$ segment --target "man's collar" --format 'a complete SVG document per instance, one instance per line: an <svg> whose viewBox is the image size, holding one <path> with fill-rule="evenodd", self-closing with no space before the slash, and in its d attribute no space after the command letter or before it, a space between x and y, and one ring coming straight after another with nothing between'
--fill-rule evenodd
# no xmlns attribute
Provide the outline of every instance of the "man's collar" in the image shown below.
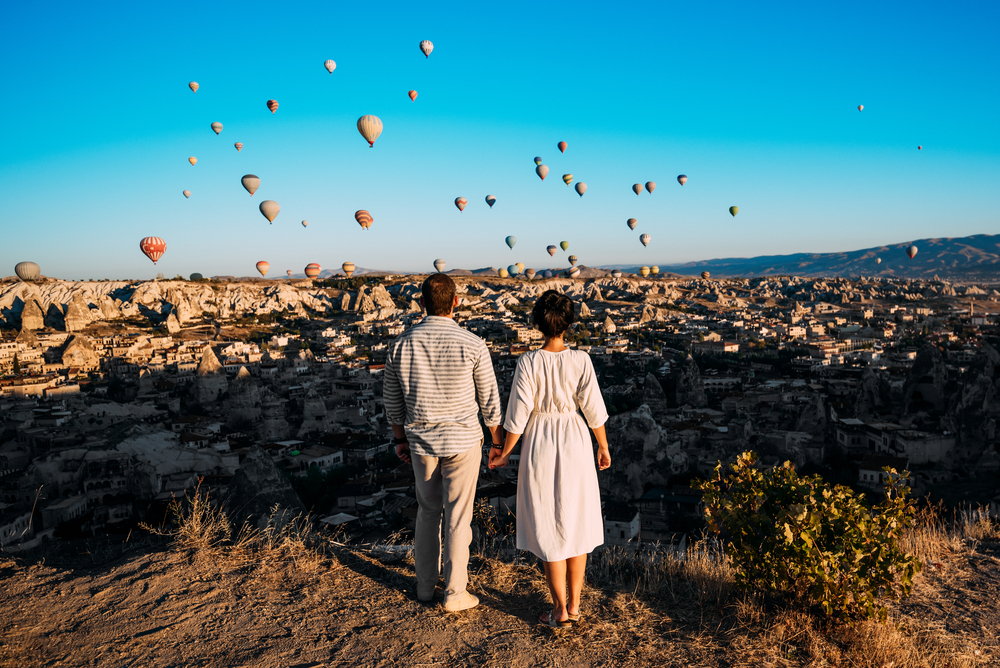
<svg viewBox="0 0 1000 668"><path fill-rule="evenodd" d="M453 317L428 315L425 315L423 320L432 319L435 321L445 321L450 322L457 325Z"/></svg>

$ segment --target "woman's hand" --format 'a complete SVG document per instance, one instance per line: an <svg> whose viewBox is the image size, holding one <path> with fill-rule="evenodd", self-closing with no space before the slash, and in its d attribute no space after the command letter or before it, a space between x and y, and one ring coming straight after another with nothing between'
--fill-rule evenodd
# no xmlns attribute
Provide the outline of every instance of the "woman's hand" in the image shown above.
<svg viewBox="0 0 1000 668"><path fill-rule="evenodd" d="M599 470L604 470L609 468L611 464L611 459L609 450L607 446L599 446L597 461Z"/></svg>
<svg viewBox="0 0 1000 668"><path fill-rule="evenodd" d="M509 461L510 454L504 455L502 454L502 450L494 448L490 450L489 457L489 469L503 468Z"/></svg>

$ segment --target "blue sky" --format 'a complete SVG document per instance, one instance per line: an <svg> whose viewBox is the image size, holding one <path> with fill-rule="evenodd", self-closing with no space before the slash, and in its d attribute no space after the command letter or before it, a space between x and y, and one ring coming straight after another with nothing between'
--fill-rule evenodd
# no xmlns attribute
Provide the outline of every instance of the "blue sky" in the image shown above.
<svg viewBox="0 0 1000 668"><path fill-rule="evenodd" d="M500 267L518 261L535 268L563 266L571 252L584 264L662 264L720 257L849 250L928 237L1000 232L996 203L1000 173L998 3L655 3L610 9L610 3L320 3L306 10L287 3L89 3L12 4L0 29L6 99L2 109L0 276L22 260L37 261L46 275L64 278L150 278L158 272L251 275L258 260L269 260L273 277L315 261L330 269L348 260L364 267L428 271L439 256L452 268ZM371 150L354 125L363 113L380 116L386 129ZM138 250L139 238L163 236L168 250L156 268ZM282 212L271 226L256 209L262 199L278 200ZM258 174L263 184L252 199L239 184L245 173ZM560 179L567 171L589 186L582 199ZM356 209L370 210L376 223L364 232L352 218ZM633 195L631 184L651 180L659 185L653 194ZM545 246L568 239L570 251L549 259ZM533 173L536 154L552 169L544 183ZM429 60L417 48L422 38L436 45ZM452 202L460 195L470 202L461 214ZM338 63L332 76L322 68L327 57ZM264 104L273 97L281 106L273 116ZM519 238L513 251L502 242L509 233ZM213 120L225 124L218 138L209 128ZM644 231L653 237L646 249L637 240ZM492 211L483 201L487 193L498 197ZM632 216L640 221L634 233L624 223ZM674 179L682 172L690 177L683 189Z"/></svg>

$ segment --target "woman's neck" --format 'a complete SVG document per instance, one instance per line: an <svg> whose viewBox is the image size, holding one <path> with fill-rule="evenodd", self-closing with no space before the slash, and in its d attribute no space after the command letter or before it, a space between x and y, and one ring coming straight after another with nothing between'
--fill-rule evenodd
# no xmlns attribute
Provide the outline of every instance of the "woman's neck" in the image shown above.
<svg viewBox="0 0 1000 668"><path fill-rule="evenodd" d="M542 349L551 352L560 352L566 349L562 334L550 338L546 338Z"/></svg>

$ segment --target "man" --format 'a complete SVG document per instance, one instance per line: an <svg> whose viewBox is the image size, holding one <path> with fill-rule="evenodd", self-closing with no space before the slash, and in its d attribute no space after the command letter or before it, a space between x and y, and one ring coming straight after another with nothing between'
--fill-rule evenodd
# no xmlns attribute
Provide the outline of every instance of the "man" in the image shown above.
<svg viewBox="0 0 1000 668"><path fill-rule="evenodd" d="M394 433L397 457L413 465L418 506L415 531L414 552L418 600L431 602L443 565L445 610L461 611L478 605L478 598L467 591L469 550L472 536L471 522L481 459L482 431L478 415L480 411L497 447L502 443L500 398L489 352L483 340L458 326L452 315L457 302L455 283L446 274L433 274L423 283L421 302L428 316L402 334L391 344L384 371L384 400L386 415ZM442 514L444 522L444 551L441 544Z"/></svg>

